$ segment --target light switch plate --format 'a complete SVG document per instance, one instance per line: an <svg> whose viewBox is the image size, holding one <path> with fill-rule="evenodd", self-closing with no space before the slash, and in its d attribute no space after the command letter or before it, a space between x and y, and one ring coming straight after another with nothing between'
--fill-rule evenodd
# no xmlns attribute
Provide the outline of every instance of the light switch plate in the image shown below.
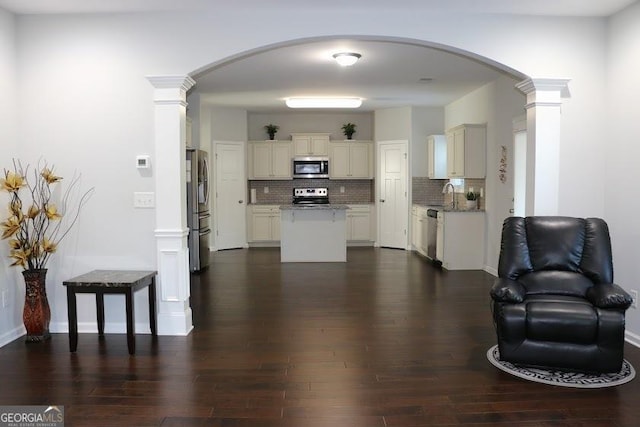
<svg viewBox="0 0 640 427"><path fill-rule="evenodd" d="M155 192L134 192L134 208L155 208Z"/></svg>

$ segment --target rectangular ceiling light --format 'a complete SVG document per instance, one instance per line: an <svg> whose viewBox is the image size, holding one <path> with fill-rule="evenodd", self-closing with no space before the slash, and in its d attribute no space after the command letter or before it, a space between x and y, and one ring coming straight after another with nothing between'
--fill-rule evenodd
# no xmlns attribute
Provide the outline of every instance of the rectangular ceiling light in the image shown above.
<svg viewBox="0 0 640 427"><path fill-rule="evenodd" d="M288 108L359 108L362 104L362 99L358 98L289 98L285 101Z"/></svg>

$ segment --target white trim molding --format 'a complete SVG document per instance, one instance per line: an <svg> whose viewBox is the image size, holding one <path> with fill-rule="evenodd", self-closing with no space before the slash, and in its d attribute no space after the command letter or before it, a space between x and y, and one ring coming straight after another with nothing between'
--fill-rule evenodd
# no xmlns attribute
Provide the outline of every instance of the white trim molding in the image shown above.
<svg viewBox="0 0 640 427"><path fill-rule="evenodd" d="M635 334L628 331L626 331L625 334L625 341L634 346L640 348L640 335Z"/></svg>
<svg viewBox="0 0 640 427"><path fill-rule="evenodd" d="M528 216L535 215L557 215L559 211L559 181L561 130L561 111L562 99L570 96L568 85L569 79L539 78L535 79L529 78L517 84L516 88L523 92L527 98L527 102L525 106L527 123L526 176L525 213Z"/></svg>
<svg viewBox="0 0 640 427"><path fill-rule="evenodd" d="M188 248L188 233L186 214L186 93L196 83L190 76L148 76L148 80L155 88L153 101L155 114L154 130L155 160L156 170L163 172L155 174L156 205L156 227L154 234L156 241L157 269L158 334L163 335L187 335L193 329L192 312L189 305L190 289L189 255Z"/></svg>

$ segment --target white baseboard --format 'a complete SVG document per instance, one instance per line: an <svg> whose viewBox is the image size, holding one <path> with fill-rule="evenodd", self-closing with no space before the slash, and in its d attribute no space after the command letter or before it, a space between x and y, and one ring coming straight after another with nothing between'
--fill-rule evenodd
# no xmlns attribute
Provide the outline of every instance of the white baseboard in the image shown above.
<svg viewBox="0 0 640 427"><path fill-rule="evenodd" d="M494 277L498 277L498 273L497 270L491 267L487 266L485 266L484 271L494 276Z"/></svg>
<svg viewBox="0 0 640 427"><path fill-rule="evenodd" d="M0 347L2 347L25 335L26 335L26 330L23 325L15 328L1 335L0 336Z"/></svg>
<svg viewBox="0 0 640 427"><path fill-rule="evenodd" d="M634 346L640 348L640 336L632 333L628 331L625 331L625 341Z"/></svg>

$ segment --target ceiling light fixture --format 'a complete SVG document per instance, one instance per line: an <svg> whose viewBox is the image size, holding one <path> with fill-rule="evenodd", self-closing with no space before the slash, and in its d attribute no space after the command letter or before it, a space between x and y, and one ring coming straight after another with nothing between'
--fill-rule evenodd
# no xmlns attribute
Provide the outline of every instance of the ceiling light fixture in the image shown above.
<svg viewBox="0 0 640 427"><path fill-rule="evenodd" d="M288 98L285 102L289 108L359 108L362 104L362 98L329 98L321 97L319 98Z"/></svg>
<svg viewBox="0 0 640 427"><path fill-rule="evenodd" d="M339 65L344 66L350 66L354 64L361 58L361 54L352 52L341 52L333 55L333 57Z"/></svg>

